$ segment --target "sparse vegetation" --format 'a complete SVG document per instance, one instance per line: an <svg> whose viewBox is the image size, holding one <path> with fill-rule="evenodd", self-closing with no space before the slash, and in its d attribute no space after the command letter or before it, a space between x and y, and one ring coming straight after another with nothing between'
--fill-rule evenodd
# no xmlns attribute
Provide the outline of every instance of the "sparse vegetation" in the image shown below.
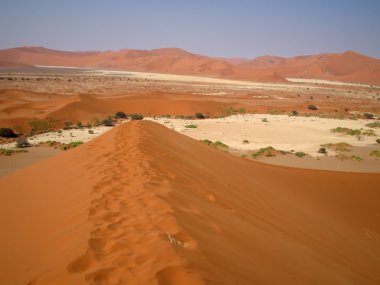
<svg viewBox="0 0 380 285"><path fill-rule="evenodd" d="M318 153L323 154L325 154L326 156L327 152L327 151L325 147L321 147L318 152Z"/></svg>
<svg viewBox="0 0 380 285"><path fill-rule="evenodd" d="M376 121L376 122L369 123L364 126L366 126L370 128L380 128L380 121Z"/></svg>
<svg viewBox="0 0 380 285"><path fill-rule="evenodd" d="M243 144L249 144L249 140L243 140Z"/></svg>
<svg viewBox="0 0 380 285"><path fill-rule="evenodd" d="M331 149L335 150L333 151L342 152L347 152L351 151L350 148L351 147L353 147L349 144L344 142L339 142L341 143L331 144L326 144L322 146Z"/></svg>
<svg viewBox="0 0 380 285"><path fill-rule="evenodd" d="M120 118L124 119L128 117L127 116L124 112L120 111L116 112L115 116L116 118Z"/></svg>
<svg viewBox="0 0 380 285"><path fill-rule="evenodd" d="M30 147L31 145L27 139L26 137L19 137L18 139L17 137L16 143L16 147L19 148L23 148Z"/></svg>
<svg viewBox="0 0 380 285"><path fill-rule="evenodd" d="M310 110L318 110L318 107L314 105L309 105L308 108Z"/></svg>
<svg viewBox="0 0 380 285"><path fill-rule="evenodd" d="M239 108L239 113L244 114L246 113L246 109L244 108Z"/></svg>
<svg viewBox="0 0 380 285"><path fill-rule="evenodd" d="M380 144L380 139L378 139L377 138L376 143Z"/></svg>
<svg viewBox="0 0 380 285"><path fill-rule="evenodd" d="M200 141L208 145L212 145L214 143L212 141L205 139Z"/></svg>
<svg viewBox="0 0 380 285"><path fill-rule="evenodd" d="M372 150L369 155L373 157L378 157L376 158L380 157L380 151L378 150Z"/></svg>
<svg viewBox="0 0 380 285"><path fill-rule="evenodd" d="M351 159L356 161L360 161L365 160L361 157L356 155L352 155L351 158Z"/></svg>
<svg viewBox="0 0 380 285"><path fill-rule="evenodd" d="M300 158L304 158L302 157L306 156L306 153L302 152L295 152L295 156L299 157Z"/></svg>
<svg viewBox="0 0 380 285"><path fill-rule="evenodd" d="M374 115L371 113L364 113L363 116L364 118L369 119L374 119Z"/></svg>
<svg viewBox="0 0 380 285"><path fill-rule="evenodd" d="M0 137L9 138L13 138L17 137L17 134L12 130L14 129L8 128L0 128Z"/></svg>
<svg viewBox="0 0 380 285"><path fill-rule="evenodd" d="M112 119L110 118L106 118L102 120L101 124L105 126L114 126L114 123Z"/></svg>
<svg viewBox="0 0 380 285"><path fill-rule="evenodd" d="M92 130L88 130L89 135L90 134L94 134L94 131Z"/></svg>
<svg viewBox="0 0 380 285"><path fill-rule="evenodd" d="M58 121L56 119L46 118L47 119L39 120L37 119L29 122L29 124L31 128L31 134L37 134L44 133L48 132L53 131L54 127L56 126Z"/></svg>
<svg viewBox="0 0 380 285"><path fill-rule="evenodd" d="M200 141L208 145L218 148L222 148L227 149L229 148L228 145L225 144L220 141L213 142L209 140L205 139L206 140L202 140Z"/></svg>
<svg viewBox="0 0 380 285"><path fill-rule="evenodd" d="M197 128L197 126L193 124L188 124L190 125L186 125L183 127L188 128Z"/></svg>
<svg viewBox="0 0 380 285"><path fill-rule="evenodd" d="M69 130L73 128L73 123L71 122L64 122L64 126L63 129L65 130Z"/></svg>
<svg viewBox="0 0 380 285"><path fill-rule="evenodd" d="M353 129L340 127L337 127L337 128L330 130L335 133L340 133L353 136L360 136L362 134L361 130L357 129Z"/></svg>
<svg viewBox="0 0 380 285"><path fill-rule="evenodd" d="M141 114L134 113L136 114L131 114L131 120L141 120L145 117Z"/></svg>
<svg viewBox="0 0 380 285"><path fill-rule="evenodd" d="M227 148L227 149L229 148L228 145L225 144L220 141L217 141L212 144L213 146L219 148L217 147L223 148Z"/></svg>
<svg viewBox="0 0 380 285"><path fill-rule="evenodd" d="M12 154L19 153L24 153L29 151L26 150L18 150L8 149L0 148L0 156L11 156Z"/></svg>
<svg viewBox="0 0 380 285"><path fill-rule="evenodd" d="M267 123L268 122L267 118L263 118L262 121L263 122Z"/></svg>
<svg viewBox="0 0 380 285"><path fill-rule="evenodd" d="M67 150L73 148L74 148L84 143L81 141L73 141L75 142L71 142L67 144L62 144L60 148L63 150Z"/></svg>
<svg viewBox="0 0 380 285"><path fill-rule="evenodd" d="M273 147L269 146L268 147L262 148L261 148L257 151L256 152L251 154L251 157L255 159L261 156L271 157L274 156L273 152L275 149Z"/></svg>
<svg viewBox="0 0 380 285"><path fill-rule="evenodd" d="M195 112L195 117L198 119L205 119L205 117L202 113L198 112L196 114Z"/></svg>
<svg viewBox="0 0 380 285"><path fill-rule="evenodd" d="M295 110L294 109L291 113L292 116L298 116L299 114L299 112Z"/></svg>

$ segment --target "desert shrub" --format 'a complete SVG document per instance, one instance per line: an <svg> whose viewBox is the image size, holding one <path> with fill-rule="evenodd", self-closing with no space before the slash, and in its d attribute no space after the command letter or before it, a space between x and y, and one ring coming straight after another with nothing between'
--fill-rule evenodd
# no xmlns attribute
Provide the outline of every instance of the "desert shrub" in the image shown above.
<svg viewBox="0 0 380 285"><path fill-rule="evenodd" d="M14 151L13 150L0 148L0 156L10 156L12 155Z"/></svg>
<svg viewBox="0 0 380 285"><path fill-rule="evenodd" d="M49 132L53 131L53 130L57 123L57 121L56 119L46 118L47 119L39 120L37 119L29 122L29 124L31 128L31 133L33 134L37 134Z"/></svg>
<svg viewBox="0 0 380 285"><path fill-rule="evenodd" d="M246 109L244 108L239 108L239 113L244 114L246 113Z"/></svg>
<svg viewBox="0 0 380 285"><path fill-rule="evenodd" d="M376 121L376 122L369 123L364 126L366 126L370 128L380 128L380 121Z"/></svg>
<svg viewBox="0 0 380 285"><path fill-rule="evenodd" d="M10 138L14 138L17 137L16 133L10 128L0 128L0 137Z"/></svg>
<svg viewBox="0 0 380 285"><path fill-rule="evenodd" d="M76 124L76 128L80 129L83 128L83 125L79 120Z"/></svg>
<svg viewBox="0 0 380 285"><path fill-rule="evenodd" d="M263 122L268 122L267 118L263 118L262 121Z"/></svg>
<svg viewBox="0 0 380 285"><path fill-rule="evenodd" d="M295 110L294 110L291 112L292 116L298 116L299 114L299 112Z"/></svg>
<svg viewBox="0 0 380 285"><path fill-rule="evenodd" d="M376 143L380 144L380 139L378 139L377 138Z"/></svg>
<svg viewBox="0 0 380 285"><path fill-rule="evenodd" d="M190 125L186 125L183 127L188 128L197 128L197 126L193 124L188 124Z"/></svg>
<svg viewBox="0 0 380 285"><path fill-rule="evenodd" d="M340 133L349 135L354 136L354 135L359 136L362 134L361 130L357 129L353 129L340 127L337 127L337 128L330 130L335 133Z"/></svg>
<svg viewBox="0 0 380 285"><path fill-rule="evenodd" d="M361 157L356 155L352 155L351 158L351 159L356 161L360 161L365 160Z"/></svg>
<svg viewBox="0 0 380 285"><path fill-rule="evenodd" d="M274 156L273 152L275 149L273 147L269 146L268 147L262 148L261 148L257 151L256 152L251 154L251 157L255 159L263 155L268 156L266 157L270 157Z"/></svg>
<svg viewBox="0 0 380 285"><path fill-rule="evenodd" d="M141 120L145 117L141 114L132 114L131 116L131 120Z"/></svg>
<svg viewBox="0 0 380 285"><path fill-rule="evenodd" d="M371 151L369 155L375 157L380 157L380 151L378 150L374 150L372 151Z"/></svg>
<svg viewBox="0 0 380 285"><path fill-rule="evenodd" d="M110 118L106 118L102 120L101 124L105 126L114 126L114 123L112 119Z"/></svg>
<svg viewBox="0 0 380 285"><path fill-rule="evenodd" d="M63 129L65 130L69 130L73 128L73 123L71 122L64 122L64 126Z"/></svg>
<svg viewBox="0 0 380 285"><path fill-rule="evenodd" d="M317 106L313 105L309 105L308 108L308 109L313 110L318 110Z"/></svg>
<svg viewBox="0 0 380 285"><path fill-rule="evenodd" d="M61 147L62 150L66 150L77 147L78 146L84 143L81 141L73 141L75 142L71 142L67 144L62 144Z"/></svg>
<svg viewBox="0 0 380 285"><path fill-rule="evenodd" d="M323 154L327 154L327 151L325 147L321 147L318 152L319 153Z"/></svg>
<svg viewBox="0 0 380 285"><path fill-rule="evenodd" d="M302 158L307 155L303 152L296 152L295 155L296 156L300 158Z"/></svg>
<svg viewBox="0 0 380 285"><path fill-rule="evenodd" d="M17 138L16 142L16 146L17 148L21 148L30 147L31 145L27 139L26 137L21 137Z"/></svg>
<svg viewBox="0 0 380 285"><path fill-rule="evenodd" d="M228 145L225 144L220 141L217 141L212 144L212 145L216 147L227 148L228 149L229 148Z"/></svg>
<svg viewBox="0 0 380 285"><path fill-rule="evenodd" d="M127 116L124 112L120 111L118 111L117 113L116 111L115 117L118 118L127 118Z"/></svg>
<svg viewBox="0 0 380 285"><path fill-rule="evenodd" d="M15 153L20 153L29 152L26 150L20 150L6 149L0 148L0 156L10 156Z"/></svg>
<svg viewBox="0 0 380 285"><path fill-rule="evenodd" d="M200 141L208 145L212 145L214 143L212 141L205 139Z"/></svg>
<svg viewBox="0 0 380 285"><path fill-rule="evenodd" d="M365 113L363 114L364 118L369 119L374 119L374 115L371 113Z"/></svg>
<svg viewBox="0 0 380 285"><path fill-rule="evenodd" d="M243 144L249 144L249 140L243 140Z"/></svg>
<svg viewBox="0 0 380 285"><path fill-rule="evenodd" d="M201 113L197 112L196 114L195 112L195 117L198 119L205 119L205 116Z"/></svg>
<svg viewBox="0 0 380 285"><path fill-rule="evenodd" d="M92 130L88 130L89 135L90 134L94 134L94 131Z"/></svg>

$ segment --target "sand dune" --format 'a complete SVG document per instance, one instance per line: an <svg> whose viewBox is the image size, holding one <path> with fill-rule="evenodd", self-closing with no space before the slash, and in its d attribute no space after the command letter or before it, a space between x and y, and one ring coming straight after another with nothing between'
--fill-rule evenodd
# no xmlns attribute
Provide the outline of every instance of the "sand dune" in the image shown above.
<svg viewBox="0 0 380 285"><path fill-rule="evenodd" d="M275 75L270 71L257 71L242 67L236 66L228 62L204 56L196 55L177 48L170 48L150 50L128 50L97 52L69 52L53 50L37 47L23 47L10 49L0 50L0 59L8 62L35 65L58 66L83 67L92 67L135 71L169 73L175 74L198 75L233 79L258 81L279 82L287 82L282 76Z"/></svg>
<svg viewBox="0 0 380 285"><path fill-rule="evenodd" d="M325 54L287 58L270 57L270 56L257 58L251 61L241 62L237 65L247 68L270 71L279 74L284 77L296 77L316 79L324 79L351 82L361 82L380 85L380 60L356 53L352 51L348 51L341 54Z"/></svg>
<svg viewBox="0 0 380 285"><path fill-rule="evenodd" d="M186 137L152 122L142 121L124 124L82 146L0 179L0 242L2 253L0 257L0 284L9 284L248 284L378 284L380 280L380 225L378 217L378 204L380 194L376 187L380 182L379 175L315 171L269 166L236 158Z"/></svg>

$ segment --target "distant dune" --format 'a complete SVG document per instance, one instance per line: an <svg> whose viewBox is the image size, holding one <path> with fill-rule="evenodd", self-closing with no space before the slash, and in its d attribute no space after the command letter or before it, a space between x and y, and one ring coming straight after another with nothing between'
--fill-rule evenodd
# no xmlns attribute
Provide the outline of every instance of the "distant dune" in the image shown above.
<svg viewBox="0 0 380 285"><path fill-rule="evenodd" d="M380 85L380 60L356 53L351 50L341 54L325 54L306 56L301 56L289 58L282 58L270 56L259 57L253 60L240 61L238 65L245 68L276 73L284 77L292 77L318 79L322 79L351 82L360 82Z"/></svg>
<svg viewBox="0 0 380 285"><path fill-rule="evenodd" d="M67 52L47 49L39 47L23 47L19 48L8 49L0 51L0 61L4 61L19 64L61 66L82 67L91 67L134 71L166 73L207 76L220 78L272 82L286 82L286 80L270 71L258 71L243 67L236 66L226 61L214 59L209 57L192 54L183 50L175 48L169 48L150 50L128 50L97 52Z"/></svg>
<svg viewBox="0 0 380 285"><path fill-rule="evenodd" d="M113 284L227 284L380 284L380 262L378 204L380 193L376 187L363 187L363 185L380 185L380 175L316 171L270 166L234 157L154 123L142 121L124 124L80 147L16 172L0 179L0 243L2 247L0 258L0 283L9 285L24 284L48 285Z"/></svg>

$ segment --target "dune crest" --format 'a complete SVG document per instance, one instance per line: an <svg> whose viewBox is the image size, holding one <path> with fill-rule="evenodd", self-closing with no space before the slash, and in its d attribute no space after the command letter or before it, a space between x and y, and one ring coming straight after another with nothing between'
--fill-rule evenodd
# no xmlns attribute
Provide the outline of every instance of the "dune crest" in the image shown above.
<svg viewBox="0 0 380 285"><path fill-rule="evenodd" d="M377 189L360 187L364 185L379 185L380 177L375 174L338 173L295 169L265 165L236 158L149 121L126 123L78 148L0 179L0 216L1 244L8 245L0 258L1 269L0 284L160 284L348 284L377 284L380 280L380 223L377 217L380 195ZM45 169L49 169L49 176L44 177Z"/></svg>

